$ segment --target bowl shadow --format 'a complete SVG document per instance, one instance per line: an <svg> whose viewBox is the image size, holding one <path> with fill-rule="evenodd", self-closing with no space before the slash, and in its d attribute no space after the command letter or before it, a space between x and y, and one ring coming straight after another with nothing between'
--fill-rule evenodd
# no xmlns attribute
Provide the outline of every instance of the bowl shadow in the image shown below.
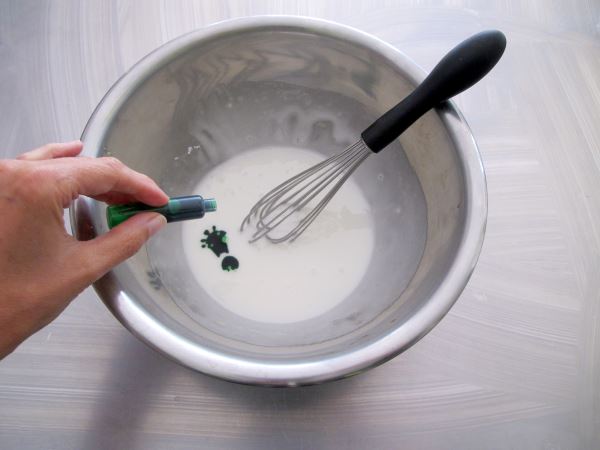
<svg viewBox="0 0 600 450"><path fill-rule="evenodd" d="M148 440L157 433L145 425L147 416L168 402L169 410L180 404L181 412L168 412L168 414L185 414L188 424L193 413L205 428L209 410L219 409L221 414L230 415L232 422L237 417L244 417L244 427L251 427L254 439L243 439L242 448L264 448L265 442L275 439L282 444L290 444L306 437L306 430L294 430L293 421L303 419L305 426L307 413L319 405L334 401L346 395L355 388L358 381L357 377L310 386L296 387L268 387L238 384L199 373L180 365L150 348L129 334L124 334L102 384L99 389L103 394L93 406L90 429L84 436L81 448L91 449L118 448L146 448ZM177 439L177 435L170 432L163 437L168 440ZM198 433L197 438L201 438L203 434ZM367 376L363 373L358 379ZM207 408L201 406L206 402Z"/></svg>

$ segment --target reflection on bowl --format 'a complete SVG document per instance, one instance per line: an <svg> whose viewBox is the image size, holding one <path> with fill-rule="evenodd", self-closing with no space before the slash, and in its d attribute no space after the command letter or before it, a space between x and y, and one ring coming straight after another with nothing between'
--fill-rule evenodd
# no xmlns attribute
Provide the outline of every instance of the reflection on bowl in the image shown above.
<svg viewBox="0 0 600 450"><path fill-rule="evenodd" d="M371 207L374 231L373 256L362 279L343 301L317 317L290 323L267 323L240 316L219 304L193 276L183 250L182 224L171 224L142 251L95 284L98 293L117 318L136 335L170 357L201 372L238 382L269 385L309 384L344 377L387 360L415 343L443 317L462 291L474 267L482 243L486 217L486 184L476 145L462 116L450 102L427 114L383 152L366 160L353 177ZM373 37L347 27L319 20L294 17L256 17L225 22L182 36L148 55L115 84L95 111L82 136L89 156L114 155L130 166L155 178L170 196L188 195L212 168L244 152L263 147L281 146L311 149L325 156L337 153L356 140L367 125L411 91L424 75L405 55ZM103 205L82 197L72 208L72 222L78 236L107 232Z"/></svg>

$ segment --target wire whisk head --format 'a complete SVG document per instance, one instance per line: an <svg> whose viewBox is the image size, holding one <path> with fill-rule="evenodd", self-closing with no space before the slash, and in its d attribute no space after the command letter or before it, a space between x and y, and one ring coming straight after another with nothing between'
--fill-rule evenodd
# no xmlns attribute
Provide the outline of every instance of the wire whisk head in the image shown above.
<svg viewBox="0 0 600 450"><path fill-rule="evenodd" d="M248 242L254 242L264 237L274 243L278 243L295 240L307 229L360 164L372 153L361 139L340 153L329 158L303 171L279 185L263 196L251 209L239 228L243 231L246 226L252 224L256 229ZM279 227L284 230L278 234L273 231Z"/></svg>

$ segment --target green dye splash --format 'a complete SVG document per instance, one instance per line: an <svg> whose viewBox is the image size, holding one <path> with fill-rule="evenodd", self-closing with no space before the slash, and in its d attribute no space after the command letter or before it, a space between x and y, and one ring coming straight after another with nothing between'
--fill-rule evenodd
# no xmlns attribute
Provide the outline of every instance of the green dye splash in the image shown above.
<svg viewBox="0 0 600 450"><path fill-rule="evenodd" d="M229 252L228 244L229 240L226 232L222 230L218 230L216 226L212 226L212 229L204 231L205 238L201 239L202 248L207 248L213 252L218 257ZM224 271L230 272L238 269L240 265L238 260L233 256L227 254L222 261L221 266Z"/></svg>

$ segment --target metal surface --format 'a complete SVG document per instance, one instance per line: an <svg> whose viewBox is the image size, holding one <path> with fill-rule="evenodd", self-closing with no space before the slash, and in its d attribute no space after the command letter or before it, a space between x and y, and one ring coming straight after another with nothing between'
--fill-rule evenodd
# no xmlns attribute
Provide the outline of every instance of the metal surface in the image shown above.
<svg viewBox="0 0 600 450"><path fill-rule="evenodd" d="M382 366L357 377L322 386L289 390L239 386L202 376L167 360L135 339L110 314L90 289L80 296L57 321L34 336L0 364L0 448L91 449L277 448L592 449L600 448L600 277L600 132L600 81L599 5L593 1L467 1L354 2L264 1L191 2L177 1L112 2L34 1L0 2L0 105L4 114L0 120L1 156L8 157L48 141L67 140L79 135L91 111L114 81L141 57L164 42L203 25L231 17L267 13L312 15L345 23L375 35L400 48L428 70L454 43L483 28L499 28L508 35L507 54L489 77L456 99L476 136L488 177L489 199L488 229L480 261L462 297L437 327L409 351Z"/></svg>
<svg viewBox="0 0 600 450"><path fill-rule="evenodd" d="M342 378L383 362L412 345L433 327L456 301L472 272L481 249L487 213L486 188L480 157L468 126L450 102L425 115L385 151L361 165L354 178L371 205L375 237L374 256L359 284L339 306L309 320L280 324L250 321L221 307L196 280L186 259L181 226L172 225L148 244L147 248L96 282L96 290L116 317L132 332L168 356L201 372L237 382L281 386L297 386ZM411 91L425 76L406 56L374 37L328 21L290 16L263 16L223 22L172 41L136 64L104 97L88 123L82 136L87 157L109 154L156 179L171 197L186 193L214 167L243 152L263 147L299 145L326 155L339 154L365 127ZM88 239L107 231L104 205L82 196L75 202L71 220L77 236ZM296 126L288 133L290 119ZM187 150L200 147L196 154Z"/></svg>

